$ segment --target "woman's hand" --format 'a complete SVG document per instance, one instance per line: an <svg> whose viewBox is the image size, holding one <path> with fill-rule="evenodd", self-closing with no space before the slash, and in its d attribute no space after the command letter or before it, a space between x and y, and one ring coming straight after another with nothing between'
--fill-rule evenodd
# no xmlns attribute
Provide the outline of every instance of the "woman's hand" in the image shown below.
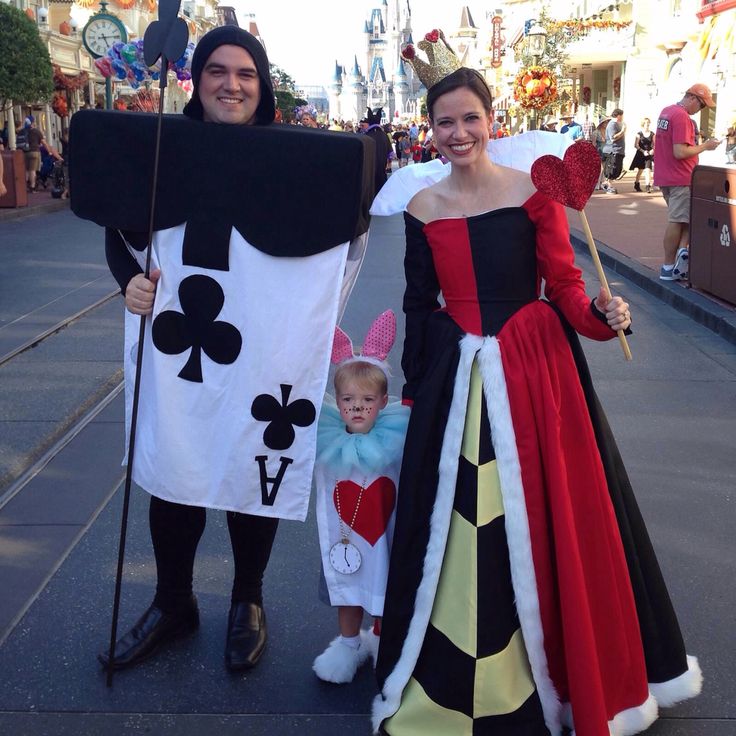
<svg viewBox="0 0 736 736"><path fill-rule="evenodd" d="M607 300L605 291L602 287L600 292L594 303L595 307L600 313L605 315L608 325L615 330L625 330L631 325L631 318L628 303L624 302L622 298L617 296Z"/></svg>
<svg viewBox="0 0 736 736"><path fill-rule="evenodd" d="M125 304L127 308L131 313L141 315L149 315L152 311L157 283L161 274L160 269L154 269L150 274L148 279L142 274L138 274L131 279L126 287L125 298Z"/></svg>

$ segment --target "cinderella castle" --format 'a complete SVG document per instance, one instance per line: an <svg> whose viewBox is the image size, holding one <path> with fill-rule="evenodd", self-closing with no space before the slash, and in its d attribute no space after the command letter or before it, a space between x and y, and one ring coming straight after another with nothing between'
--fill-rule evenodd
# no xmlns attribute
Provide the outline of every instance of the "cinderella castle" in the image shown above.
<svg viewBox="0 0 736 736"><path fill-rule="evenodd" d="M336 62L334 74L328 89L329 95L329 119L358 120L366 116L366 107L376 108L382 107L387 121L392 121L402 116L419 119L419 100L426 92L410 66L401 59L400 51L408 43L412 43L411 12L409 0L381 0L381 6L373 9L365 23L364 31L365 43L365 64L362 68L356 55L350 69Z"/></svg>

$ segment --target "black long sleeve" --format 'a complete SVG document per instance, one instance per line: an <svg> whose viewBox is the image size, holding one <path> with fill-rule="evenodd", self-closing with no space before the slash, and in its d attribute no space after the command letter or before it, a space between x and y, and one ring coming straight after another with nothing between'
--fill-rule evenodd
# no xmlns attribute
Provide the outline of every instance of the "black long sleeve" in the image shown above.
<svg viewBox="0 0 736 736"><path fill-rule="evenodd" d="M111 228L105 228L105 250L108 266L113 276L120 286L121 292L124 296L128 284L135 275L143 272L143 270L128 249L118 230ZM136 237L133 243L134 247L140 245L140 237ZM142 239L145 240L145 234ZM139 236L142 234L134 234Z"/></svg>
<svg viewBox="0 0 736 736"><path fill-rule="evenodd" d="M423 370L424 354L424 336L427 318L441 306L438 299L440 289L430 249L420 221L405 212L406 244L406 252L404 262L406 281L406 288L403 300L403 307L406 317L406 330L403 353L401 362L406 381L402 394L403 401L410 404L413 400L416 383Z"/></svg>

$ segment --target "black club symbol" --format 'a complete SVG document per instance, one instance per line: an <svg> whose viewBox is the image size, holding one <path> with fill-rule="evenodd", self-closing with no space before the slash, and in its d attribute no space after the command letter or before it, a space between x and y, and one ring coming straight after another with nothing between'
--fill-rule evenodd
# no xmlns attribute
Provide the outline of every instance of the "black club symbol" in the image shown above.
<svg viewBox="0 0 736 736"><path fill-rule="evenodd" d="M178 355L191 347L191 355L178 375L181 379L202 383L201 352L205 352L211 360L219 364L232 364L241 352L242 340L240 332L230 323L215 320L224 306L224 294L219 284L210 277L202 275L192 275L182 281L178 290L182 313L172 310L161 312L154 321L152 328L152 338L155 346L162 352L169 355Z"/></svg>
<svg viewBox="0 0 736 736"><path fill-rule="evenodd" d="M267 394L260 394L254 399L251 409L252 416L258 421L269 422L263 437L264 444L272 450L286 450L293 444L295 437L294 426L307 427L315 421L316 411L312 402L306 399L298 399L289 404L288 400L292 389L292 385L280 384L282 397L281 404L274 396Z"/></svg>

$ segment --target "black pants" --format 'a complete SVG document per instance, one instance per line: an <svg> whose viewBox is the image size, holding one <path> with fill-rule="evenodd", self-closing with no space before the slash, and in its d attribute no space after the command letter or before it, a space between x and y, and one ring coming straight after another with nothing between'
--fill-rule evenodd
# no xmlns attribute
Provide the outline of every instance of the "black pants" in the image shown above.
<svg viewBox="0 0 736 736"><path fill-rule="evenodd" d="M188 600L192 592L194 558L198 544L206 526L206 512L204 508L173 503L151 496L149 512L150 529L157 569L157 585L154 603L164 611L174 612ZM262 580L270 555L279 520L232 512L227 512L227 520L234 561L234 579L232 591L232 600L262 604Z"/></svg>
<svg viewBox="0 0 736 736"><path fill-rule="evenodd" d="M614 180L620 176L623 168L623 163L624 155L617 153L608 153L604 163L604 173L607 179Z"/></svg>

